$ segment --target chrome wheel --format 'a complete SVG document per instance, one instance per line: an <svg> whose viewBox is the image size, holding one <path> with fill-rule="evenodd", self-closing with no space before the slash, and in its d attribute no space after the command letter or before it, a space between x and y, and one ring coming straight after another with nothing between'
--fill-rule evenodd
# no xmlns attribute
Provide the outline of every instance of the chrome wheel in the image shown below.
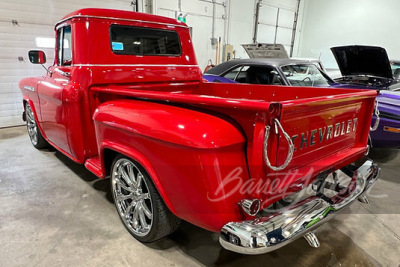
<svg viewBox="0 0 400 267"><path fill-rule="evenodd" d="M153 209L150 191L142 172L133 162L126 158L120 158L114 163L111 175L112 191L114 199L119 215L127 228L131 231L131 233L139 237L143 237L149 234L153 224Z"/></svg>
<svg viewBox="0 0 400 267"><path fill-rule="evenodd" d="M26 118L28 133L31 141L34 146L37 146L38 142L38 129L35 118L34 119L34 114L29 104L27 104L26 107Z"/></svg>

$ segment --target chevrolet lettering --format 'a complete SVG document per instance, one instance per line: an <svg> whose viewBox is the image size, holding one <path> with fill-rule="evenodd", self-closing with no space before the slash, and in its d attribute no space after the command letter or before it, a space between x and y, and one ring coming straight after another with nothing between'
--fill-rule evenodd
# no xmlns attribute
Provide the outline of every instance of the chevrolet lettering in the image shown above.
<svg viewBox="0 0 400 267"><path fill-rule="evenodd" d="M293 135L291 139L294 145L294 150L296 151L298 146L301 149L325 142L353 132L356 132L357 127L358 117L350 120L345 121L326 126L322 128L315 129L308 132L301 133L300 135Z"/></svg>

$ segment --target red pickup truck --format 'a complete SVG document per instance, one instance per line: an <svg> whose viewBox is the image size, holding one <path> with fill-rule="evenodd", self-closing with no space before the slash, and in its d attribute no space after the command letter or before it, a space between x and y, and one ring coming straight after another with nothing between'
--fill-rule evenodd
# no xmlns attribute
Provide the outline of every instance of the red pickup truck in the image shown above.
<svg viewBox="0 0 400 267"><path fill-rule="evenodd" d="M44 77L26 78L20 82L25 110L23 115L33 147L42 148L51 145L76 162L82 164L100 178L110 177L112 192L118 213L127 230L137 239L143 242L152 242L173 232L183 220L220 234L220 243L226 249L247 254L257 254L272 251L302 236L313 246L318 246L318 240L312 230L331 218L336 212L357 199L365 200L364 193L377 180L379 167L366 157L368 134L376 95L376 91L211 83L205 82L196 60L188 27L183 23L170 18L124 11L97 9L82 9L68 15L55 25L56 37L55 60ZM43 64L47 60L43 51L29 51L29 58L32 63Z"/></svg>

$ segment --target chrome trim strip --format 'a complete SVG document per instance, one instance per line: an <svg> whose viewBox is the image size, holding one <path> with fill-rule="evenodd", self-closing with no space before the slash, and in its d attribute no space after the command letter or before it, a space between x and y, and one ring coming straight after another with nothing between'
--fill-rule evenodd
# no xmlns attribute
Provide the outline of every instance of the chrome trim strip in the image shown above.
<svg viewBox="0 0 400 267"><path fill-rule="evenodd" d="M27 90L32 91L34 92L35 90L35 88L31 86L24 85L23 88Z"/></svg>
<svg viewBox="0 0 400 267"><path fill-rule="evenodd" d="M167 23L158 22L143 20L134 19L130 19L114 17L95 16L91 15L75 15L66 18L57 22L55 26L55 29L57 29L59 25L60 24L74 18L95 18L99 19L116 20L126 21L143 23L147 23L161 25L177 27L186 28L186 29L190 28L186 25L179 25Z"/></svg>
<svg viewBox="0 0 400 267"><path fill-rule="evenodd" d="M106 67L110 66L119 67L200 67L197 65L190 65L170 64L74 64L71 66L76 67Z"/></svg>
<svg viewBox="0 0 400 267"><path fill-rule="evenodd" d="M261 254L273 251L305 235L329 220L340 210L347 206L360 197L363 196L366 191L377 179L379 175L379 167L370 160L366 160L363 165L355 171L347 190L340 190L339 193L328 200L315 196L311 196L284 210L270 215L266 217L260 217L253 220L238 222L230 222L223 227L220 233L219 242L225 249L244 254Z"/></svg>

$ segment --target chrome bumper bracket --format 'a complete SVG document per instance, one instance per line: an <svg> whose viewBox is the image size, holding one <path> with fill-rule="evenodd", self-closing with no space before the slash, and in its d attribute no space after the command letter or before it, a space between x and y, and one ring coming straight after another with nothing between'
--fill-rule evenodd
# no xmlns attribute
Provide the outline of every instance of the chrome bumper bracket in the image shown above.
<svg viewBox="0 0 400 267"><path fill-rule="evenodd" d="M320 243L316 235L312 232L309 232L305 234L304 237L310 246L316 248L320 247Z"/></svg>

